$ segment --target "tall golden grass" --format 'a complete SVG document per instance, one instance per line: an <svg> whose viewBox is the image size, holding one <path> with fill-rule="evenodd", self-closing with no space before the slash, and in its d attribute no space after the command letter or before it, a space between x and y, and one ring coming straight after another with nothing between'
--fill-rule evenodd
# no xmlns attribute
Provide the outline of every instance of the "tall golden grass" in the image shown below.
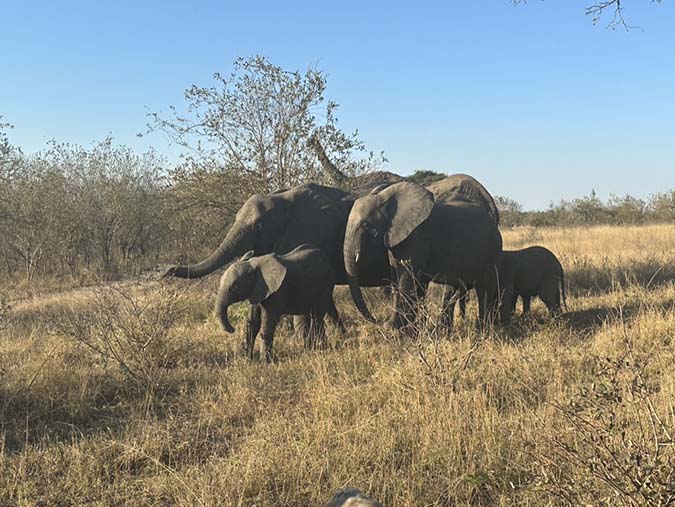
<svg viewBox="0 0 675 507"><path fill-rule="evenodd" d="M279 361L269 365L239 356L244 308L239 309L237 336L223 334L211 312L217 279L189 282L128 284L122 288L72 291L15 302L0 326L0 506L68 505L321 506L341 487L354 485L390 507L477 505L670 505L675 497L675 226L539 229L525 228L504 232L506 249L541 244L556 252L566 269L569 312L551 321L541 303L533 304L533 318L516 320L512 328L480 335L471 322L459 322L453 337L440 339L423 329L414 340L400 340L384 327L361 322L343 288L338 303L347 320L349 335L340 338L330 329L330 350L306 351L287 329L279 330L275 344ZM141 371L142 383L116 361L97 352L82 340L104 338L114 327L113 339L130 341L140 333L155 336L152 350L119 349L154 366ZM151 317L168 301L174 306L179 299L180 316L166 322Z"/></svg>

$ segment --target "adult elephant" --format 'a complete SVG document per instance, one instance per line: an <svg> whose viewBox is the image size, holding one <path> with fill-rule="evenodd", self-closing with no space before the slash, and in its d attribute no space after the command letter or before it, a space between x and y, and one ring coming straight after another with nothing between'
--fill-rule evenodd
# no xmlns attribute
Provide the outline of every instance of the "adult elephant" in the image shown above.
<svg viewBox="0 0 675 507"><path fill-rule="evenodd" d="M351 205L347 193L338 189L314 184L305 184L287 190L266 194L254 194L247 200L236 214L235 219L226 236L216 250L198 264L173 266L167 270L166 275L181 278L192 279L204 277L229 263L249 251L253 251L256 256L273 252L283 254L304 243L311 243L324 251L333 262L337 273L345 271L339 267L340 256L336 243L341 235L344 227L345 217Z"/></svg>
<svg viewBox="0 0 675 507"><path fill-rule="evenodd" d="M485 209L489 215L494 225L498 228L500 220L499 210L492 196L480 182L471 176L462 173L453 175L425 186L432 193L436 202L442 202L448 204L463 202L467 202ZM468 292L472 287L464 284L458 287L445 286L443 300L443 323L448 330L452 329L454 317L455 302L460 301L460 312L464 317Z"/></svg>
<svg viewBox="0 0 675 507"><path fill-rule="evenodd" d="M218 248L207 258L196 264L171 266L163 276L190 279L201 278L219 269L250 251L256 256L272 253L284 254L303 244L310 244L320 249L328 257L335 272L336 283L343 284L347 282L342 254L345 227L354 199L348 192L336 188L314 184L303 184L290 189L268 194L255 194L248 199L237 213L234 222ZM364 258L359 276L364 286L380 286L391 276L384 247L376 243L369 246L369 258ZM260 308L252 305L247 326L247 339L253 333L257 334L260 324Z"/></svg>
<svg viewBox="0 0 675 507"><path fill-rule="evenodd" d="M425 188L410 182L396 183L382 190L376 189L370 194L355 201L348 219L343 252L347 277L353 299L360 312L369 320L374 320L364 300L361 290L362 261L370 257L369 249L374 243L387 248L391 267L395 274L398 287L393 325L400 329L409 326L415 319L418 298L424 295L430 281L458 288L473 286L478 294L480 318L483 322L490 320L496 308L498 288L497 267L502 249L502 241L498 226L498 213L490 211L489 201L494 202L482 185L468 175L455 175Z"/></svg>

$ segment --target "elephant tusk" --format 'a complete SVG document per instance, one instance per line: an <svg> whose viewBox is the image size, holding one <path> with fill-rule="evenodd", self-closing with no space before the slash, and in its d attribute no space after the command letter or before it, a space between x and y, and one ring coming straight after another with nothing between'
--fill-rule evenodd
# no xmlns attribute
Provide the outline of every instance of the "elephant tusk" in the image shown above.
<svg viewBox="0 0 675 507"><path fill-rule="evenodd" d="M358 250L355 255L355 263L358 263L359 261L360 256L360 252Z"/></svg>

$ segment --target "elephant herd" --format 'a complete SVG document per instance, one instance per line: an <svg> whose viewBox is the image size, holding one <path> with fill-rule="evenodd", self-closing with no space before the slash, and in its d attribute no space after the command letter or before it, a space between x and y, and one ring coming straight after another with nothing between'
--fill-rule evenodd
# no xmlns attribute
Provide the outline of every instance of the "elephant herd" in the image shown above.
<svg viewBox="0 0 675 507"><path fill-rule="evenodd" d="M450 329L457 295L464 303L467 291L474 290L477 296L480 322L486 325L497 320L508 326L518 297L523 299L524 312L528 312L532 296L540 296L552 313L560 312L562 292L564 302L563 269L554 254L540 246L512 252L503 251L497 206L485 187L470 175L456 174L424 187L408 181L378 183L377 178L371 178L372 188L356 192L310 183L267 194L255 194L244 203L222 243L208 258L194 265L174 266L166 270L165 277L201 278L231 263L221 279L216 309L224 330L234 332L228 317L228 306L245 299L251 303L244 346L247 353L252 356L257 333L261 332L267 360L272 359L272 344L276 326L283 315L295 315L308 347L323 337L325 315L343 329L333 298L334 285L348 285L355 305L365 319L375 321L362 294L362 287L392 286L393 308L390 323L403 334L411 331L430 282L444 285L444 320Z"/></svg>

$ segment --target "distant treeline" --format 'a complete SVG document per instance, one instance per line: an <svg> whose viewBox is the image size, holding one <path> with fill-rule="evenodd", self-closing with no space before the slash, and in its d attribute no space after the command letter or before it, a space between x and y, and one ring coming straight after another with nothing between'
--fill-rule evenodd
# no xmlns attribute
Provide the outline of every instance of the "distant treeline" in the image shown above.
<svg viewBox="0 0 675 507"><path fill-rule="evenodd" d="M220 169L210 169L194 163L185 163L169 170L165 160L152 151L140 155L107 139L89 149L63 144L51 143L45 151L28 157L0 136L0 273L31 281L36 276L57 276L114 278L123 274L137 273L167 261L196 261L220 242L239 207L253 193L266 190L267 183ZM525 225L544 226L595 224L635 224L675 220L675 191L670 191L644 201L629 196L612 198L604 203L593 193L587 197L553 204L545 211L524 212L518 203L508 198L497 197L504 227ZM408 178L423 185L446 175L432 171L419 171ZM317 173L311 172L306 177L316 181Z"/></svg>
<svg viewBox="0 0 675 507"><path fill-rule="evenodd" d="M568 201L564 200L550 203L547 209L535 211L523 211L522 205L511 198L498 195L494 196L501 215L501 225L505 227L526 226L569 226L611 224L615 225L675 222L675 190L669 190L652 195L646 201L629 195L619 196L612 195L607 201L602 201L592 189L590 195ZM427 185L445 177L446 174L427 170L416 172L407 179L423 185Z"/></svg>
<svg viewBox="0 0 675 507"><path fill-rule="evenodd" d="M545 226L576 226L604 224L618 225L675 222L675 189L651 195L646 201L629 195L619 196L612 195L608 200L604 201L598 198L594 190L587 196L567 201L563 200L550 204L546 210L534 211L523 211L521 205L512 199L496 196L497 203L500 208L503 226L510 227L527 225L540 227Z"/></svg>
<svg viewBox="0 0 675 507"><path fill-rule="evenodd" d="M254 179L242 179L225 171L211 170L188 164L169 169L165 160L152 151L140 155L107 139L88 149L70 145L51 143L46 150L28 157L0 136L0 273L28 281L45 276L62 276L109 279L142 271L168 260L192 261L219 243L236 211L251 194L261 190Z"/></svg>

